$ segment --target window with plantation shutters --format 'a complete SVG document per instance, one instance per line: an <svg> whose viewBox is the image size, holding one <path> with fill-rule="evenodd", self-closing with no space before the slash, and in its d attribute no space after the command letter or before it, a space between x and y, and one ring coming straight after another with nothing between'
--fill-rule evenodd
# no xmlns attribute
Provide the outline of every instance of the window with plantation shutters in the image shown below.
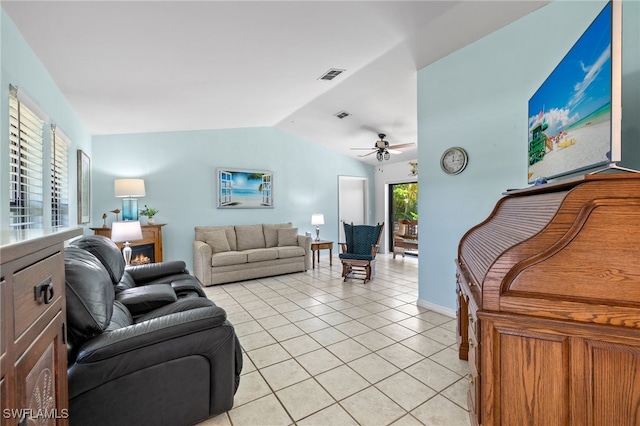
<svg viewBox="0 0 640 426"><path fill-rule="evenodd" d="M51 227L65 227L69 225L69 205L68 188L69 184L68 179L69 172L68 161L68 148L69 144L61 131L54 125L51 126Z"/></svg>
<svg viewBox="0 0 640 426"><path fill-rule="evenodd" d="M17 89L11 86L9 103L10 153L9 157L10 165L10 212L9 225L15 229L28 229L43 228L44 214L43 134L44 120L24 104L18 97Z"/></svg>

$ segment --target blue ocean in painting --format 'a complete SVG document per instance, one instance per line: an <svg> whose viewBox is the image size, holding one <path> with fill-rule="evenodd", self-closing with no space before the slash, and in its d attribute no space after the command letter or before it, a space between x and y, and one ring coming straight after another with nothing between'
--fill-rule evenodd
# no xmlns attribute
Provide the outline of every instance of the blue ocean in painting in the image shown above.
<svg viewBox="0 0 640 426"><path fill-rule="evenodd" d="M529 100L528 111L528 180L531 184L538 178L555 178L575 171L582 170L609 163L611 159L612 141L611 134L612 112L612 4L609 2ZM544 57L546 53L545 47L541 45L539 50L532 57Z"/></svg>
<svg viewBox="0 0 640 426"><path fill-rule="evenodd" d="M550 136L558 133L600 111L611 104L611 6L607 5L596 19L557 66L538 90L531 98L529 102L529 140L533 139L531 132L536 124L544 120L548 127L545 133ZM544 54L544 48L538 54Z"/></svg>
<svg viewBox="0 0 640 426"><path fill-rule="evenodd" d="M233 208L252 207L273 207L272 188L272 173L248 172L233 170L227 170L221 169L219 172L219 198L220 206Z"/></svg>
<svg viewBox="0 0 640 426"><path fill-rule="evenodd" d="M233 200L239 203L262 202L262 193L257 189L248 189L233 189L232 194Z"/></svg>

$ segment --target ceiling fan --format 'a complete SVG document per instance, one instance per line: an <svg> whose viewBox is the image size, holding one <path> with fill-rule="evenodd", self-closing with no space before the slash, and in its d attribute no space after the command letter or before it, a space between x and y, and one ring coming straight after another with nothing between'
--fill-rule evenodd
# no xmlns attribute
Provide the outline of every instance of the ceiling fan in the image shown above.
<svg viewBox="0 0 640 426"><path fill-rule="evenodd" d="M406 143L402 144L390 145L388 141L384 140L386 135L381 133L377 136L381 139L376 142L374 147L370 148L350 148L353 150L370 150L371 152L358 156L361 157L365 157L375 153L377 158L379 162L390 159L390 154L398 154L402 152L397 149L407 147L415 145L414 143Z"/></svg>

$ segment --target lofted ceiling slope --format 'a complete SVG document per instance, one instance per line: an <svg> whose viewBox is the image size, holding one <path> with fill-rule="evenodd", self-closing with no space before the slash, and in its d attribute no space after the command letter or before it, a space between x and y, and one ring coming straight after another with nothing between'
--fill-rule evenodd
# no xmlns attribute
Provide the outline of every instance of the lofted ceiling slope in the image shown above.
<svg viewBox="0 0 640 426"><path fill-rule="evenodd" d="M416 142L415 146L391 157L391 163L417 158L417 108L416 77L419 69L541 7L546 1L135 1L30 1L2 0L2 6L93 135L268 126L274 126L367 163L377 164L374 154L364 158L351 147L373 147L379 133L385 133L390 144ZM320 75L333 68L346 70L332 81L319 80ZM334 114L345 110L350 116L340 120Z"/></svg>

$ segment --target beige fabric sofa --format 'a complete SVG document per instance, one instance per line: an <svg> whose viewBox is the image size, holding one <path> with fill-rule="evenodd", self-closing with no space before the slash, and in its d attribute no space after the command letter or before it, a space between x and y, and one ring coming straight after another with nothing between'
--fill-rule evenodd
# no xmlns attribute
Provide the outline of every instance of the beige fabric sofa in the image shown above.
<svg viewBox="0 0 640 426"><path fill-rule="evenodd" d="M311 237L298 234L298 229L293 227L291 223L276 224L237 225L221 226L195 226L195 239L193 245L194 275L203 285L207 286L262 277L305 271L310 267L311 251Z"/></svg>

